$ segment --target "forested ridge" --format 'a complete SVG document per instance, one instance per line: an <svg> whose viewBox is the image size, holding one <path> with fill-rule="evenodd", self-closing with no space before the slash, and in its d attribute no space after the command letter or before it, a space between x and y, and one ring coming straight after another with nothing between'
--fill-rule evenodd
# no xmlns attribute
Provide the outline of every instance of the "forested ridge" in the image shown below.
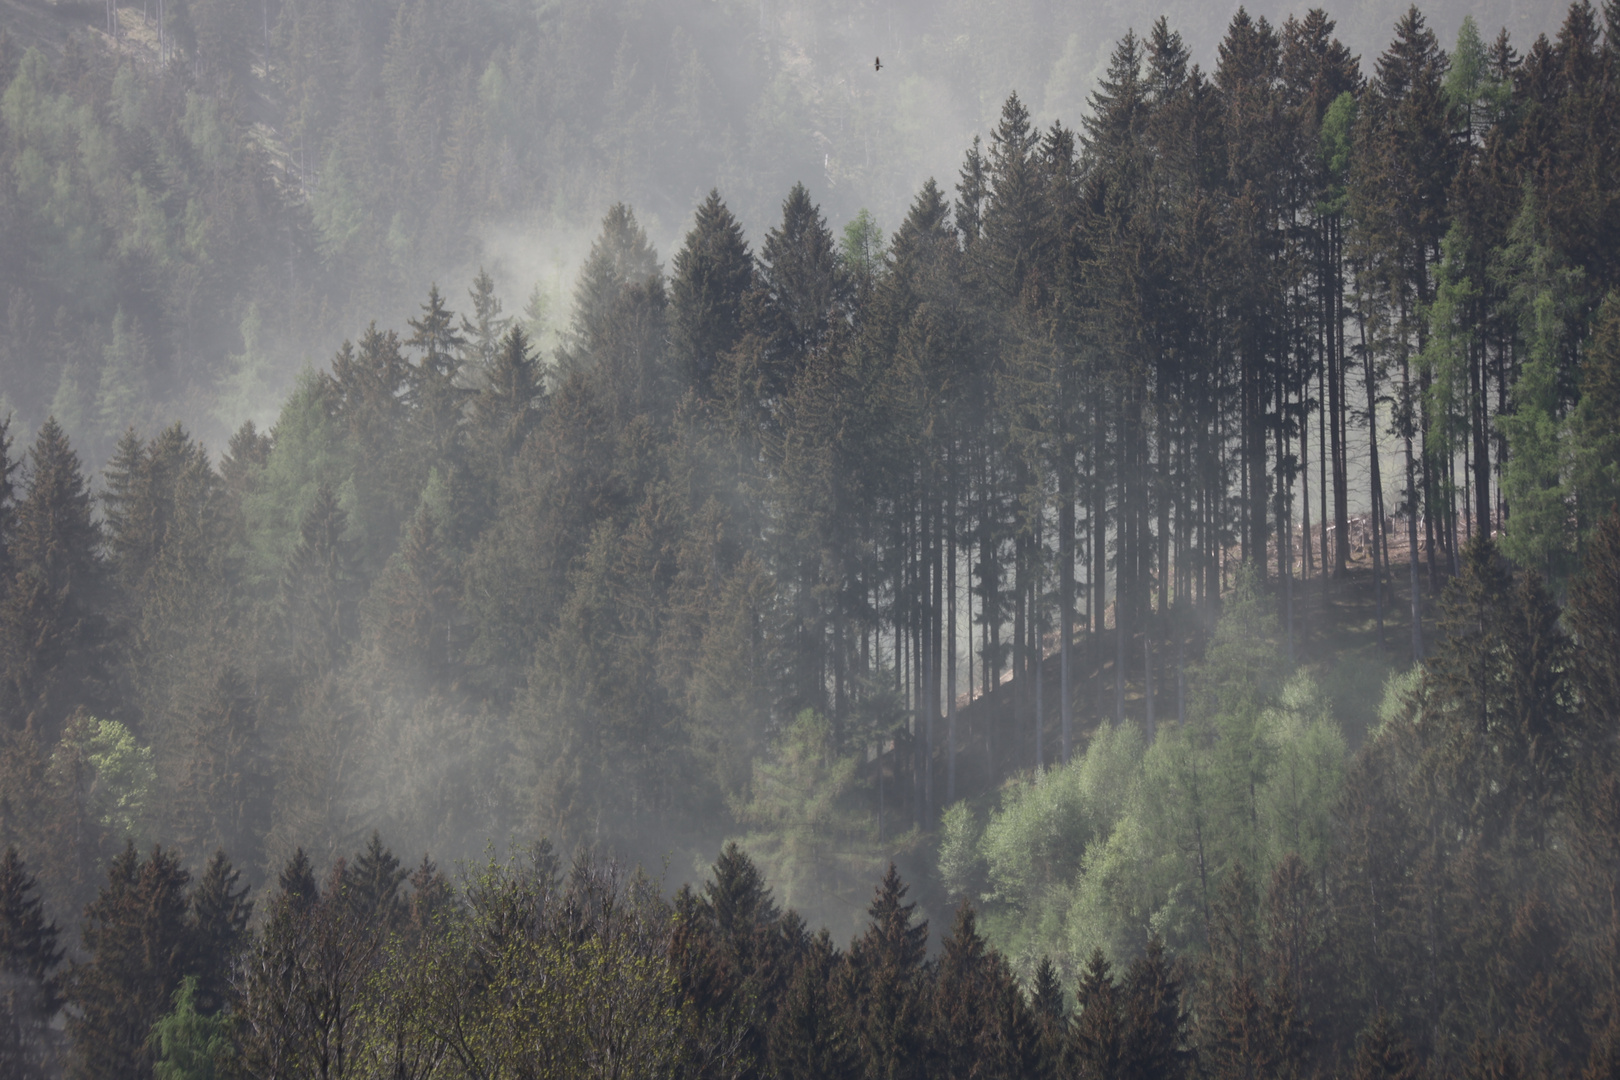
<svg viewBox="0 0 1620 1080"><path fill-rule="evenodd" d="M1414 7L1365 69L1320 10L1276 26L1238 10L1207 74L1166 19L1121 39L1078 127L1036 127L1016 94L947 186L928 180L890 236L865 212L836 232L802 183L755 241L714 189L665 268L630 205L613 203L578 277L566 323L504 297L493 274L424 298L402 327L371 324L298 381L269 430L244 422L218 456L173 418L123 431L98 477L58 419L0 429L0 935L7 1067L20 1076L729 1075L1613 1075L1620 1057L1620 785L1614 733L1620 718L1620 244L1620 7L1581 3L1550 38L1487 41L1469 19L1448 51ZM34 51L5 90L7 132L73 101ZM74 172L23 151L13 173L65 192Z"/></svg>

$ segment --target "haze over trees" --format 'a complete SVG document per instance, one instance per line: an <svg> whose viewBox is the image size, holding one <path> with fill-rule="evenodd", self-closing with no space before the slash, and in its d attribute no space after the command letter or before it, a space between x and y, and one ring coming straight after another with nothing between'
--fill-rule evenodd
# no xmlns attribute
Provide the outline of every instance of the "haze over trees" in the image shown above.
<svg viewBox="0 0 1620 1080"><path fill-rule="evenodd" d="M371 96L286 93L320 169L207 138L233 100L198 88L253 85L255 45L214 52L211 8L177 9L161 69L102 68L87 44L6 56L4 214L14 298L143 295L157 321L115 304L109 331L64 305L56 331L134 351L68 362L44 419L0 422L0 1060L17 1076L850 1075L1607 1075L1615 1070L1620 672L1620 262L1620 8L1574 4L1552 37L1490 40L1468 19L1449 50L1415 7L1364 65L1319 9L1274 25L1239 8L1205 71L1166 18L1120 38L1077 126L1037 124L1016 93L950 176L922 183L892 233L863 211L835 230L807 184L787 181L769 227L751 232L705 175L675 251L659 253L633 205L611 201L575 282L567 315L484 271L418 297L406 319L358 318L328 363L303 371L268 428L246 420L216 449L163 387L193 387L233 333L235 296L275 323L322 302L384 306L412 260L467 230L448 170L529 169L460 127L382 123L435 93L403 49L468 49L443 11L399 14ZM340 35L292 4L275 23L288 69L348 83ZM198 369L130 379L186 339ZM261 236L209 274L209 243ZM207 207L254 189L236 230ZM297 246L316 236L323 276L303 277ZM198 410L243 401L198 390Z"/></svg>

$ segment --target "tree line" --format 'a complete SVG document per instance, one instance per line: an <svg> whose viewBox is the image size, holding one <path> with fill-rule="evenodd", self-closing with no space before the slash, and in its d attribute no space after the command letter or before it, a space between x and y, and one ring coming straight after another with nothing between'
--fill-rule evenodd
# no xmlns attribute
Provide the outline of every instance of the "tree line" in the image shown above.
<svg viewBox="0 0 1620 1080"><path fill-rule="evenodd" d="M7 1075L111 1077L629 1076L1187 1078L1609 1076L1619 1044L1620 763L1613 733L1620 716L1620 514L1596 528L1588 561L1561 612L1535 571L1518 574L1484 536L1468 542L1440 607L1446 632L1426 666L1392 684L1383 722L1332 790L1306 792L1303 829L1257 803L1253 775L1279 769L1244 755L1287 754L1254 711L1275 689L1248 678L1264 607L1247 580L1210 649L1211 674L1185 727L1162 733L1141 759L1151 770L1135 796L1169 808L1171 844L1158 854L1140 846L1152 822L1115 827L1103 860L1087 852L1085 875L1111 891L1128 940L1100 941L1084 953L1002 952L982 926L975 902L1002 903L1016 873L964 887L974 870L957 866L955 916L936 942L892 863L867 908L868 921L846 948L778 903L759 868L735 843L726 845L703 886L667 896L658 882L579 846L568 867L549 841L445 875L426 856L412 872L373 833L361 851L318 876L306 851L296 848L256 907L224 852L214 854L196 880L160 845L143 858L130 840L83 914L79 955L70 963L15 846L0 861L0 937L8 1021L0 1036ZM1108 802L1106 761L1133 729L1103 727L1080 768L1089 813ZM1157 911L1128 873L1178 861L1180 882ZM1271 820L1269 845L1243 819ZM1032 780L1036 787L1066 782L1058 769ZM1106 935L1107 910L1084 912ZM63 1034L49 1021L65 1006Z"/></svg>
<svg viewBox="0 0 1620 1080"><path fill-rule="evenodd" d="M459 315L435 286L403 332L372 326L299 381L269 433L244 423L217 459L181 426L123 434L97 483L55 419L40 425L25 452L0 433L0 831L41 891L17 919L100 926L108 869L162 890L173 974L198 976L191 1013L215 1016L221 949L190 943L199 920L188 874L229 876L224 851L255 881L300 863L317 880L375 832L450 859L500 837L602 845L647 862L753 828L789 901L848 847L919 852L947 806L1023 770L1073 764L1137 720L1143 768L1242 777L1220 815L1195 799L1168 829L1167 870L1107 899L1115 959L1135 957L1148 913L1176 914L1158 935L1189 958L1216 950L1221 882L1275 871L1253 825L1271 773L1256 717L1286 694L1249 671L1219 682L1222 607L1274 612L1275 650L1291 661L1302 588L1348 590L1351 429L1367 429L1379 622L1403 557L1412 641L1385 647L1426 665L1417 708L1400 703L1343 782L1362 797L1333 860L1365 869L1363 957L1338 1054L1374 1006L1433 1023L1407 1035L1447 1062L1512 999L1468 964L1512 922L1598 957L1560 897L1541 897L1566 922L1545 930L1526 890L1576 843L1565 819L1611 737L1605 604L1599 525L1620 483L1611 155L1619 12L1580 4L1523 55L1466 27L1448 56L1413 8L1366 81L1320 11L1276 28L1239 10L1208 76L1165 22L1122 40L1082 127L1036 130L1016 95L987 142L971 146L952 194L930 181L889 238L867 214L836 235L801 184L755 251L717 191L704 200L667 274L629 207L614 205L579 277L567 326L507 314L490 275L479 274ZM655 947L610 956L545 948L522 963L654 965ZM298 933L360 934L336 900ZM1234 924L1234 962L1249 963L1257 908ZM964 881L994 852L959 836ZM1593 874L1604 866L1602 831L1578 834ZM1547 1051L1582 1062L1596 1027ZM991 700L974 738L965 742L964 702ZM1580 877L1580 919L1594 919L1602 889ZM1541 580L1570 601L1571 645ZM1527 966L1524 986L1578 985ZM562 341L544 361L531 344L539 332ZM139 991L165 1010L174 986Z"/></svg>

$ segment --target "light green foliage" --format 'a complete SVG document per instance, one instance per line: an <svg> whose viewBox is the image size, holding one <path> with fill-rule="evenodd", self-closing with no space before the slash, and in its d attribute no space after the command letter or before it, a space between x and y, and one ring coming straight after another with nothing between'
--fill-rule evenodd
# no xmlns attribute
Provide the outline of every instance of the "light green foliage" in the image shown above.
<svg viewBox="0 0 1620 1080"><path fill-rule="evenodd" d="M1342 93L1332 102L1323 118L1319 144L1319 153L1332 181L1329 187L1328 198L1317 210L1324 216L1341 214L1348 205L1348 190L1346 184L1350 169L1358 102L1350 91Z"/></svg>
<svg viewBox="0 0 1620 1080"><path fill-rule="evenodd" d="M1260 829L1267 841L1265 864L1275 865L1289 852L1297 853L1311 869L1326 868L1332 847L1332 804L1342 784L1348 752L1344 738L1331 716L1328 704L1308 675L1298 674L1288 683L1277 706L1267 710L1261 719L1261 739L1269 759L1266 782L1256 797Z"/></svg>
<svg viewBox="0 0 1620 1080"><path fill-rule="evenodd" d="M1429 444L1439 461L1458 453L1469 429L1469 416L1474 404L1470 397L1468 366L1475 348L1479 325L1474 313L1482 293L1471 261L1473 243L1462 221L1454 221L1442 243L1443 255L1437 277L1436 299L1428 308L1429 337L1419 360L1420 369L1429 371L1428 407L1431 420Z"/></svg>
<svg viewBox="0 0 1620 1080"><path fill-rule="evenodd" d="M851 812L848 798L856 782L857 757L841 753L834 742L831 721L813 710L804 710L782 731L770 753L755 765L748 797L733 804L737 819L754 830L742 841L776 887L785 905L804 909L821 901L831 873L849 858L850 841L863 837L868 825L864 816Z"/></svg>
<svg viewBox="0 0 1620 1080"><path fill-rule="evenodd" d="M663 932L665 915L655 888L643 877L620 882L601 868L576 864L569 881L558 881L545 844L536 859L483 866L443 905L426 940L397 942L367 986L355 1056L375 1075L419 1075L408 1068L439 1059L453 1064L457 1076L603 1077L671 1075L679 1058L683 1028L692 1021L669 964Z"/></svg>
<svg viewBox="0 0 1620 1080"><path fill-rule="evenodd" d="M847 270L858 281L869 282L876 278L882 267L885 251L883 232L879 223L869 210L863 208L843 229L839 246L840 256Z"/></svg>
<svg viewBox="0 0 1620 1080"><path fill-rule="evenodd" d="M59 783L72 785L82 798L91 818L114 837L140 837L146 811L152 798L155 779L151 751L137 742L129 729L117 721L84 716L70 723L52 754L50 770Z"/></svg>
<svg viewBox="0 0 1620 1080"><path fill-rule="evenodd" d="M1190 714L1186 727L1164 726L1150 747L1135 724L1098 727L1086 749L1067 766L1008 785L980 835L966 807L953 807L945 816L939 866L948 890L964 891L983 867L986 930L1024 968L1050 953L1074 970L1097 948L1119 962L1132 957L1154 934L1179 949L1201 949L1208 910L1227 871L1239 863L1262 883L1287 854L1297 852L1310 874L1326 871L1332 844L1331 810L1342 786L1348 751L1329 704L1308 673L1293 671L1276 656L1274 616L1249 580L1241 579L1190 683Z"/></svg>
<svg viewBox="0 0 1620 1080"><path fill-rule="evenodd" d="M969 900L977 902L979 898L983 861L978 849L982 830L976 814L966 801L960 801L946 808L941 817L938 846L938 874L949 900L953 903Z"/></svg>
<svg viewBox="0 0 1620 1080"><path fill-rule="evenodd" d="M1512 411L1497 418L1510 450L1503 468L1502 489L1511 509L1502 540L1503 551L1516 561L1554 577L1567 572L1574 545L1571 493L1568 484L1572 465L1563 374L1574 366L1579 317L1585 290L1583 270L1569 266L1549 242L1533 191L1527 187L1520 211L1509 231L1509 242L1492 269L1500 285L1506 289L1525 357L1512 390Z"/></svg>
<svg viewBox="0 0 1620 1080"><path fill-rule="evenodd" d="M299 524L314 502L322 484L339 487L352 473L351 457L346 439L326 408L320 378L312 371L306 371L283 407L272 433L274 448L253 493L244 500L243 509L248 528L247 551L243 553L250 578L262 583L275 581L299 539Z"/></svg>
<svg viewBox="0 0 1620 1080"><path fill-rule="evenodd" d="M1375 738L1386 729L1405 715L1409 707L1408 702L1420 689L1422 682L1422 668L1414 666L1404 671L1393 674L1386 680L1378 712L1379 726L1373 734Z"/></svg>
<svg viewBox="0 0 1620 1080"><path fill-rule="evenodd" d="M173 996L174 1010L154 1023L150 1038L157 1052L153 1067L154 1080L218 1080L228 1075L233 1049L229 1033L230 1021L223 1015L200 1014L195 1007L197 977L188 975Z"/></svg>

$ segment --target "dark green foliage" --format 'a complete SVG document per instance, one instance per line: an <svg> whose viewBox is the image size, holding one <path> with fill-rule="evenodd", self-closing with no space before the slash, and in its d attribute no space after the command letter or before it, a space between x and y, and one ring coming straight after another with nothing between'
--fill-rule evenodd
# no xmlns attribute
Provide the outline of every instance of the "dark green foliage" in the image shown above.
<svg viewBox="0 0 1620 1080"><path fill-rule="evenodd" d="M929 973L925 965L928 922L913 922L914 903L905 903L907 890L892 862L868 910L871 925L852 945L848 961L852 986L846 1005L847 1022L854 1033L869 1076L902 1078L925 1076L927 1068Z"/></svg>
<svg viewBox="0 0 1620 1080"><path fill-rule="evenodd" d="M156 1020L170 1009L171 997L194 963L186 890L191 877L172 855L155 846L148 857L141 860L132 841L113 862L101 893L86 910L81 931L87 961L73 966L65 995L71 1007L67 1029L71 1047L67 1074L85 1078L144 1078L152 1076L153 1052L146 1038Z"/></svg>
<svg viewBox="0 0 1620 1080"><path fill-rule="evenodd" d="M66 984L79 1074L143 1075L229 1030L256 1075L585 1074L618 1035L638 1040L633 1075L1130 1077L1611 1073L1620 1019L1620 524L1605 524L1615 473L1616 284L1613 36L1580 3L1522 57L1467 25L1451 54L1415 8L1365 80L1325 11L1276 25L1242 10L1117 41L1081 121L1037 127L1080 89L1032 61L1038 93L982 95L1005 36L1030 34L1086 71L1050 5L947 5L890 62L903 70L964 25L963 100L1002 102L968 153L954 197L926 182L889 238L852 202L887 165L856 165L845 140L893 160L898 129L858 86L817 82L877 15L852 8L842 30L811 10L549 5L536 16L480 1L236 5L195 0L170 19L155 64L127 33L116 61L81 40L53 59L0 46L0 376L29 421L59 407L19 466L0 425L0 837L29 859L39 937L88 901L126 834L160 838L196 861L228 850L248 880L265 866L285 868L260 930L248 931L244 884L222 853L187 877L175 855L129 850L88 908L85 955ZM1013 888L987 860L950 887L984 895L984 920L965 907L931 962L925 926L892 867L847 955L779 906L809 881L829 905L891 858L916 858L963 797L975 808L1082 747L1137 746L1130 768L1166 782L1132 793L1176 832L1154 855L1086 785L1073 872L1045 868L1020 921L1003 918ZM215 461L189 427L273 402L275 372L431 279L422 267L512 265L487 223L570 220L583 201L636 197L653 234L682 218L679 200L709 189L666 279L646 230L625 200L603 218L555 356L535 356L547 298L559 287L541 280L520 327L481 268L466 318L434 286L399 333L374 324L299 382L270 435L246 423ZM1293 759L1310 670L1371 588L1377 639L1362 642L1370 671L1407 649L1389 650L1390 555L1405 555L1413 655L1427 665L1392 692L1383 721L1327 806L1281 806L1281 778L1337 790L1342 744ZM583 855L565 883L552 866L413 873L381 841L457 863L489 837L589 843L651 864L755 825L778 893L733 844L702 889L667 900ZM1037 964L1022 934L1097 911L1077 954ZM1300 854L1256 823L1279 813L1317 817ZM755 259L738 219L758 221L786 190ZM89 460L107 460L97 502L67 430ZM1372 520L1349 527L1364 477ZM974 825L960 806L946 820L959 841Z"/></svg>
<svg viewBox="0 0 1620 1080"><path fill-rule="evenodd" d="M805 941L787 984L783 1000L770 1028L768 1060L771 1072L784 1080L854 1080L865 1075L847 998L849 988L843 962L825 929Z"/></svg>
<svg viewBox="0 0 1620 1080"><path fill-rule="evenodd" d="M488 365L482 369L482 383L470 403L469 440L474 448L491 458L485 465L492 480L504 475L536 424L545 394L536 360L531 354L530 342L521 327L513 326L500 340Z"/></svg>
<svg viewBox="0 0 1620 1080"><path fill-rule="evenodd" d="M1027 1077L1041 1075L1050 1065L1041 1051L1041 1019L1027 1002L1004 958L990 950L978 930L972 907L962 905L950 933L942 940L940 956L934 966L930 989L931 1011L927 1043L931 1060L929 1075L953 1078L980 1077Z"/></svg>
<svg viewBox="0 0 1620 1080"><path fill-rule="evenodd" d="M0 1067L8 1077L24 1080L47 1076L55 1057L54 1039L48 1027L60 1005L58 980L55 970L63 955L57 945L58 927L46 919L34 876L27 871L14 846L8 846L0 863L0 975L4 979L0 994Z"/></svg>
<svg viewBox="0 0 1620 1080"><path fill-rule="evenodd" d="M91 514L89 489L78 458L54 418L43 425L29 455L26 492L17 503L10 559L15 569L0 610L0 687L12 731L32 726L43 738L52 739L75 707L100 704L105 692L107 634L105 571L99 555L100 531Z"/></svg>
<svg viewBox="0 0 1620 1080"><path fill-rule="evenodd" d="M236 958L248 942L247 926L253 910L247 885L240 881L241 876L223 850L217 850L209 859L190 896L193 957L191 961L194 982L189 998L194 1008L207 1013L219 1013L227 1004Z"/></svg>
<svg viewBox="0 0 1620 1080"><path fill-rule="evenodd" d="M739 342L743 331L744 300L754 283L754 263L740 225L714 189L697 209L694 226L673 261L670 285L672 357L688 384L704 397L716 393L713 377L721 358Z"/></svg>

